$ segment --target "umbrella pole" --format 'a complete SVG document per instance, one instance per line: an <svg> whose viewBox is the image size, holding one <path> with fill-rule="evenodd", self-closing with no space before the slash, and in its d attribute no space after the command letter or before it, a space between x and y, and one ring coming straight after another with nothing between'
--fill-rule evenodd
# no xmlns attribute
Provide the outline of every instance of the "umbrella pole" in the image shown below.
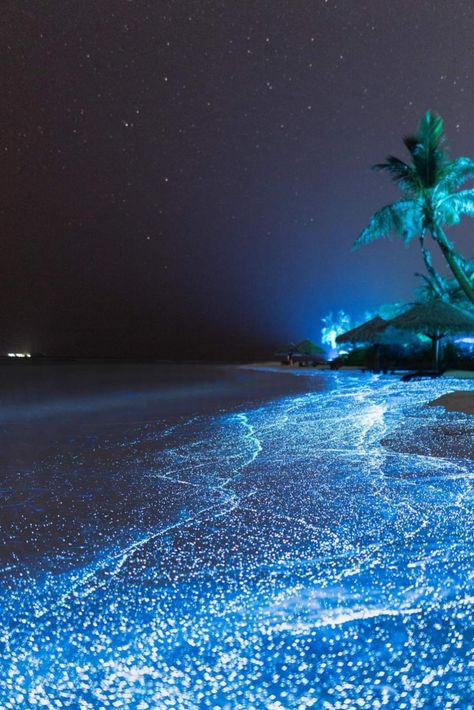
<svg viewBox="0 0 474 710"><path fill-rule="evenodd" d="M433 367L436 372L439 372L440 366L440 341L442 336L436 335L432 337L432 343L433 363Z"/></svg>

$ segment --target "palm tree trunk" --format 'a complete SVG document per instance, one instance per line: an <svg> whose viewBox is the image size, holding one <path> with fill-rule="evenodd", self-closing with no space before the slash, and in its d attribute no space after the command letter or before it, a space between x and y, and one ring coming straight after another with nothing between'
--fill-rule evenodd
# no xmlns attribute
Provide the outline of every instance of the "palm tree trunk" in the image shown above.
<svg viewBox="0 0 474 710"><path fill-rule="evenodd" d="M433 267L431 253L426 247L424 243L424 233L422 233L419 239L425 266L430 277L429 280L436 294L442 298L446 295L446 290L443 284L441 277Z"/></svg>
<svg viewBox="0 0 474 710"><path fill-rule="evenodd" d="M453 249L451 251L455 257L462 266L470 282L470 283L474 284L474 272L471 263L458 252Z"/></svg>
<svg viewBox="0 0 474 710"><path fill-rule="evenodd" d="M454 276L470 302L474 304L474 287L469 276L466 272L465 267L463 263L463 259L459 256L455 252L441 227L434 225L431 231L433 238L437 241L442 252Z"/></svg>

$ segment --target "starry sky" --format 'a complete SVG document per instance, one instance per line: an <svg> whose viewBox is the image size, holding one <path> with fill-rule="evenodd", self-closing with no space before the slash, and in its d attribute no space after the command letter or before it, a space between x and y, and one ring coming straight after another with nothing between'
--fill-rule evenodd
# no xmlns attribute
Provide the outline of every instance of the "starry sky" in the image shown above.
<svg viewBox="0 0 474 710"><path fill-rule="evenodd" d="M417 248L386 241L350 253L352 243L374 211L398 195L385 176L369 171L369 166L393 152L403 157L402 136L412 131L428 107L444 116L451 154L474 154L474 4L469 0L144 0L4 0L0 29L2 58L1 209L0 348L83 355L142 355L185 358L243 358L264 355L283 343L309 337L319 340L322 315L343 308L355 318L368 309L411 296L421 264ZM467 223L451 234L467 256L472 226Z"/></svg>

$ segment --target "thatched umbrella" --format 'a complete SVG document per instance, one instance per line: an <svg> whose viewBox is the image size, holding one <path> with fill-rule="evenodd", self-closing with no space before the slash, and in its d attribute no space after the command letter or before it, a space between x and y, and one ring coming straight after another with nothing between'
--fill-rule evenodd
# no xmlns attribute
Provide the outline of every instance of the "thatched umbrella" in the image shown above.
<svg viewBox="0 0 474 710"><path fill-rule="evenodd" d="M370 344L374 346L375 356L375 370L379 369L380 361L380 345L384 342L384 338L383 334L387 325L388 321L377 315L370 320L336 337L336 343L366 344Z"/></svg>
<svg viewBox="0 0 474 710"><path fill-rule="evenodd" d="M336 341L339 343L358 343L379 344L382 340L382 334L385 329L388 322L379 316L378 315L370 320L336 337Z"/></svg>
<svg viewBox="0 0 474 710"><path fill-rule="evenodd" d="M325 350L309 339L305 339L292 347L292 351L290 357L293 361L297 361L302 366L311 362L320 364L325 362Z"/></svg>
<svg viewBox="0 0 474 710"><path fill-rule="evenodd" d="M446 335L463 334L474 334L474 314L440 300L436 300L415 305L404 313L388 321L387 330L393 328L402 331L426 335L432 341L433 355L433 365L435 370L439 371L439 348L440 342Z"/></svg>
<svg viewBox="0 0 474 710"><path fill-rule="evenodd" d="M275 354L283 358L282 363L287 364L292 364L295 359L301 362L315 361L316 362L325 362L324 358L325 350L321 347L309 339L305 339L297 344L292 343L289 347L278 353Z"/></svg>
<svg viewBox="0 0 474 710"><path fill-rule="evenodd" d="M325 350L321 347L309 339L305 339L299 343L294 347L294 351L301 354L310 356L313 355L325 355Z"/></svg>

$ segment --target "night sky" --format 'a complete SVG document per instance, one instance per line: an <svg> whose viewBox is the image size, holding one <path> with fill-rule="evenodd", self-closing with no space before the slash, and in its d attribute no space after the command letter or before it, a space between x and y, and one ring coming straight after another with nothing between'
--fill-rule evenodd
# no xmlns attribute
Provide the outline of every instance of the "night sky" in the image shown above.
<svg viewBox="0 0 474 710"><path fill-rule="evenodd" d="M383 303L410 297L416 282L413 272L422 267L416 244L407 249L398 243L381 242L351 253L350 246L373 212L398 194L385 176L371 172L368 167L393 152L403 157L402 136L412 131L428 107L444 116L452 155L474 154L474 4L469 0L347 0L79 0L3 1L1 23L2 83L0 349L88 355L145 355L167 357L251 357L271 352L274 346L306 337L319 339L322 315L343 308L354 317ZM451 232L466 255L474 222Z"/></svg>

